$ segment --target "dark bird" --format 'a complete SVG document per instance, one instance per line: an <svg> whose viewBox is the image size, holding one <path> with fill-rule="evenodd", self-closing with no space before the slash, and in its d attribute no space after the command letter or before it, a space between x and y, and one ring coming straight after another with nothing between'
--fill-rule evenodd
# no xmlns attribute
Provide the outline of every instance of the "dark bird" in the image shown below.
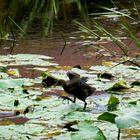
<svg viewBox="0 0 140 140"><path fill-rule="evenodd" d="M92 87L86 83L88 79L87 77L80 77L80 75L76 73L72 72L68 72L67 75L68 76L70 80L67 81L63 80L59 80L57 84L58 86L62 86L66 93L67 92L69 94L74 96L74 100L70 99L72 98L66 97L62 97L69 100L74 103L76 102L76 98L77 98L82 101L84 102L84 106L83 110L85 110L87 104L85 100L86 100L86 98L92 94L96 89L93 87Z"/></svg>
<svg viewBox="0 0 140 140"><path fill-rule="evenodd" d="M74 80L72 79L79 78L80 80L80 75L74 72L70 71L68 72L67 73L68 78L69 76L69 80Z"/></svg>
<svg viewBox="0 0 140 140"><path fill-rule="evenodd" d="M47 76L42 79L42 85L45 87L49 87L57 85L56 84L59 80L51 75L47 74Z"/></svg>

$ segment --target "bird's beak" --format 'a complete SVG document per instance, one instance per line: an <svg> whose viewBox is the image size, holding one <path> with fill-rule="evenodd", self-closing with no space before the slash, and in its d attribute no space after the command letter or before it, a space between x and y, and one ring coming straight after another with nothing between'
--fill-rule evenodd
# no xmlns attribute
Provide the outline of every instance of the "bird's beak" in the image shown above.
<svg viewBox="0 0 140 140"><path fill-rule="evenodd" d="M56 87L58 85L59 81L60 80L58 80L53 87Z"/></svg>

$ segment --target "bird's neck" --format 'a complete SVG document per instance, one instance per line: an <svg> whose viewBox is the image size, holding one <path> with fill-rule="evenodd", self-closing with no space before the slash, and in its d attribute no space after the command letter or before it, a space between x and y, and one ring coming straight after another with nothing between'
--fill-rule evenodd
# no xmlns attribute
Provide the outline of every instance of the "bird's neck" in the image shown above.
<svg viewBox="0 0 140 140"><path fill-rule="evenodd" d="M57 86L62 86L66 85L66 81L61 79L61 80L58 81Z"/></svg>

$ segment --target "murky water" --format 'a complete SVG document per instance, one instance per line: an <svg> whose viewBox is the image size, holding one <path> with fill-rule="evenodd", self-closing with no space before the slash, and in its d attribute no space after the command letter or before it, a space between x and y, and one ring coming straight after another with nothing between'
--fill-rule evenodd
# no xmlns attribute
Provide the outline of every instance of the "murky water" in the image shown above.
<svg viewBox="0 0 140 140"><path fill-rule="evenodd" d="M45 38L41 39L41 38L32 39L28 40L22 40L17 42L12 53L12 54L23 53L40 54L49 56L54 57L54 62L55 62L62 66L70 66L81 65L83 69L84 68L88 68L93 65L101 65L103 61L111 61L115 60L116 57L120 57L122 56L122 52L119 47L110 42L105 42L103 45L110 49L110 50L115 51L116 54L113 56L108 55L104 55L106 52L95 49L95 45L97 47L99 46L98 43L94 45L91 45L86 47L79 43L79 41L71 39L69 38L73 35L70 33L68 34L67 34L65 38L67 42L67 44L62 54L61 55L62 50L64 47L65 43L63 39L61 38L57 38L53 37L49 39ZM131 44L130 49L129 55L131 56L135 55L135 53L139 51L139 47L138 49L134 44ZM7 50L1 49L0 54L8 54L9 50ZM125 40L125 44L129 44L130 41L129 40Z"/></svg>

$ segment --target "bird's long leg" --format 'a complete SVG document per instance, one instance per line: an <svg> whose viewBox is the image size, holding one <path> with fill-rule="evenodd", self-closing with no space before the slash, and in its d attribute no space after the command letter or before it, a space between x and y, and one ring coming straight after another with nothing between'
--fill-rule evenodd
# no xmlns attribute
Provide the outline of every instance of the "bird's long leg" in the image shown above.
<svg viewBox="0 0 140 140"><path fill-rule="evenodd" d="M84 106L83 110L87 109L86 108L86 106L87 104L85 100L82 102L84 102Z"/></svg>
<svg viewBox="0 0 140 140"><path fill-rule="evenodd" d="M76 98L75 96L73 102L75 103L76 102Z"/></svg>
<svg viewBox="0 0 140 140"><path fill-rule="evenodd" d="M66 100L70 101L74 103L75 103L76 99L76 98L75 96L73 101L71 98L70 98L66 96L60 96L61 99L62 97L63 101Z"/></svg>

